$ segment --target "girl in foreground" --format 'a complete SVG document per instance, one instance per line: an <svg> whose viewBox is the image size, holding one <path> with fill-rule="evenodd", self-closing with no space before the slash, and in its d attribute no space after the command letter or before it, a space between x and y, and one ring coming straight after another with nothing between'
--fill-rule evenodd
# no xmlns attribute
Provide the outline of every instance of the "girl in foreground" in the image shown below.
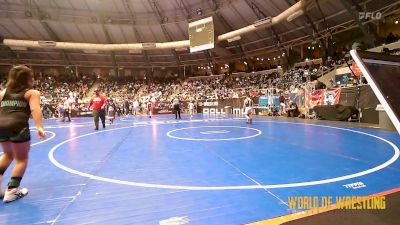
<svg viewBox="0 0 400 225"><path fill-rule="evenodd" d="M28 121L31 114L36 125L38 135L40 139L45 139L45 133L42 122L42 112L40 106L40 93L32 89L34 85L34 80L32 71L28 67L20 65L14 67L9 71L8 78L6 85L6 89L0 92L0 142L4 153L0 157L0 195L5 203L14 201L27 195L29 189L20 187L20 183L23 177L28 164L30 145L30 133ZM11 172L11 177L8 183L7 189L3 193L1 186L3 175L13 160L15 164Z"/></svg>

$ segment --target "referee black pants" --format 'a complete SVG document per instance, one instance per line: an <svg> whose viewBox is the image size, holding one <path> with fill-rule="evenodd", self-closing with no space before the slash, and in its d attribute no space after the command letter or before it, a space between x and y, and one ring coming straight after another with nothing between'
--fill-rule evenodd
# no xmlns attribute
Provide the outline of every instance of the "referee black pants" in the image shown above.
<svg viewBox="0 0 400 225"><path fill-rule="evenodd" d="M99 122L99 118L100 118L104 129L105 127L105 117L106 113L104 109L102 110L93 110L93 113L94 121L96 129L98 129Z"/></svg>
<svg viewBox="0 0 400 225"><path fill-rule="evenodd" d="M177 120L179 115L179 119L181 119L181 112L180 105L174 105L174 109L175 117Z"/></svg>
<svg viewBox="0 0 400 225"><path fill-rule="evenodd" d="M62 120L63 123L65 120L65 118L68 118L68 122L71 122L70 111L66 109L64 112Z"/></svg>

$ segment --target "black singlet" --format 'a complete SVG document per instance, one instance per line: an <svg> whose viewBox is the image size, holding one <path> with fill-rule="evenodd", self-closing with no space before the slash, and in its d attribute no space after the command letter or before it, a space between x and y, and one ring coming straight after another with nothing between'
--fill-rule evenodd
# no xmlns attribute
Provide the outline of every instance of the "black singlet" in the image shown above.
<svg viewBox="0 0 400 225"><path fill-rule="evenodd" d="M245 101L245 106L247 107L251 107L252 105L252 100L248 98L246 98Z"/></svg>
<svg viewBox="0 0 400 225"><path fill-rule="evenodd" d="M28 123L31 113L29 102L25 99L24 95L29 90L24 90L20 92L16 93L10 93L7 89L0 103L0 142L8 141L17 142L25 142L30 140L29 123Z"/></svg>

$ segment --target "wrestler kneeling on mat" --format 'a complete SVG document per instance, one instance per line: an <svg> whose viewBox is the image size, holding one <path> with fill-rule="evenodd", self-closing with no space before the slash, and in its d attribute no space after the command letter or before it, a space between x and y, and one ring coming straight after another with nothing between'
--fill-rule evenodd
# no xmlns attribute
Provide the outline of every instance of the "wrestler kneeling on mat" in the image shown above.
<svg viewBox="0 0 400 225"><path fill-rule="evenodd" d="M19 187L28 164L30 145L30 133L28 121L31 115L36 125L38 137L41 139L45 138L45 133L42 121L43 118L40 106L40 93L32 89L34 85L34 78L30 68L21 65L13 67L9 72L5 90L0 92L0 140L4 153L0 157L0 185L4 174L7 169L14 160L15 164L11 172L11 178L8 184L7 190L3 192L0 187L0 197L3 197L4 202L11 202L27 195L29 189Z"/></svg>

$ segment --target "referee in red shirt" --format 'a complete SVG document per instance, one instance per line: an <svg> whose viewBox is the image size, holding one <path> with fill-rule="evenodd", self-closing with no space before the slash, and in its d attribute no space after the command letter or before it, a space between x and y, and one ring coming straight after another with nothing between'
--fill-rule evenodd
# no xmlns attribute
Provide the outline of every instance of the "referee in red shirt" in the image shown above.
<svg viewBox="0 0 400 225"><path fill-rule="evenodd" d="M95 96L92 97L90 101L89 107L92 107L93 111L94 120L95 126L95 130L98 130L99 121L99 117L100 118L104 129L105 127L105 119L106 111L105 113L106 98L100 94L100 92L97 88L95 91Z"/></svg>

